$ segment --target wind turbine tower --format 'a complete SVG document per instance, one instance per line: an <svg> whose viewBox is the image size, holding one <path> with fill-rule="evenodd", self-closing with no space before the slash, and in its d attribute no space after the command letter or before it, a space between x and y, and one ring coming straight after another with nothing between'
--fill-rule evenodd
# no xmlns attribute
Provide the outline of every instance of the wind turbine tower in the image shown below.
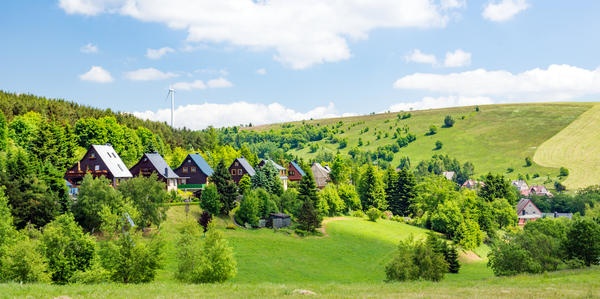
<svg viewBox="0 0 600 299"><path fill-rule="evenodd" d="M171 97L171 127L174 128L174 96L175 90L171 87L169 87L169 93Z"/></svg>

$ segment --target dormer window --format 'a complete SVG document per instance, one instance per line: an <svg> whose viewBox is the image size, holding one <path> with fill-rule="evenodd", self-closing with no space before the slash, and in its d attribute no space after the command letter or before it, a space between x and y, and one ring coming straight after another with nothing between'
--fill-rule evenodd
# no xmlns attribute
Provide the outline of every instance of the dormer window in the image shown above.
<svg viewBox="0 0 600 299"><path fill-rule="evenodd" d="M242 171L240 168L238 171L239 176L240 175L242 175Z"/></svg>

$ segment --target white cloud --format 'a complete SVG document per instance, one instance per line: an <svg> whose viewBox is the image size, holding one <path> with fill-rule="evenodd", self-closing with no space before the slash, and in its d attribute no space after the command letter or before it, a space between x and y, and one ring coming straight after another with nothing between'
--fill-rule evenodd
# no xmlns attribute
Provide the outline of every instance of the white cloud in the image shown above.
<svg viewBox="0 0 600 299"><path fill-rule="evenodd" d="M464 0L441 0L440 3L441 8L444 9L462 8L466 7L466 1Z"/></svg>
<svg viewBox="0 0 600 299"><path fill-rule="evenodd" d="M180 106L174 111L176 127L186 127L192 129L202 129L210 126L221 127L252 123L254 125L302 120L312 118L316 119L338 117L339 115L336 110L334 104L330 103L326 106L320 106L304 113L285 107L278 103L267 104L249 103L241 101L229 104L224 104L206 103L198 105L192 105ZM157 111L132 112L134 115L143 119L148 119L158 121L170 121L170 109L161 109Z"/></svg>
<svg viewBox="0 0 600 299"><path fill-rule="evenodd" d="M196 81L188 82L178 82L173 85L174 90L185 90L202 89L206 89L206 86L202 80L194 80Z"/></svg>
<svg viewBox="0 0 600 299"><path fill-rule="evenodd" d="M265 68L261 68L256 70L256 74L262 75L266 75L267 72Z"/></svg>
<svg viewBox="0 0 600 299"><path fill-rule="evenodd" d="M428 64L435 65L437 64L437 60L435 56L436 55L423 53L418 49L414 49L410 54L405 57L406 61L409 62L424 63Z"/></svg>
<svg viewBox="0 0 600 299"><path fill-rule="evenodd" d="M175 52L175 50L169 47L162 47L164 48L156 49L152 49L148 48L146 53L146 57L150 59L158 59L167 54L167 53L171 53Z"/></svg>
<svg viewBox="0 0 600 299"><path fill-rule="evenodd" d="M165 73L158 70L154 68L147 68L143 69L139 69L134 71L126 72L125 77L130 80L137 81L145 81L158 80L162 80L178 76L177 74L169 72Z"/></svg>
<svg viewBox="0 0 600 299"><path fill-rule="evenodd" d="M466 52L460 49L458 49L453 52L447 52L445 57L444 64L445 67L458 67L469 66L471 63L471 53Z"/></svg>
<svg viewBox="0 0 600 299"><path fill-rule="evenodd" d="M496 1L490 1L485 8L482 15L485 19L496 22L501 22L506 21L512 19L515 15L524 10L530 7L526 0L502 0L498 2Z"/></svg>
<svg viewBox="0 0 600 299"><path fill-rule="evenodd" d="M399 78L394 84L395 88L402 89L425 90L443 93L456 94L466 96L499 96L514 99L521 99L525 98L534 99L570 99L586 95L600 94L600 68L590 70L567 65L551 65L546 69L537 68L514 74L505 70L493 71L488 71L484 69L478 69L464 72L447 74L439 74L417 73Z"/></svg>
<svg viewBox="0 0 600 299"><path fill-rule="evenodd" d="M80 80L101 83L109 83L114 81L114 80L110 73L101 67L99 66L92 66L89 71L83 74L79 75Z"/></svg>
<svg viewBox="0 0 600 299"><path fill-rule="evenodd" d="M213 88L225 88L232 87L233 85L231 82L226 79L222 77L218 78L209 80L207 83L208 87Z"/></svg>
<svg viewBox="0 0 600 299"><path fill-rule="evenodd" d="M80 48L80 51L83 53L89 54L98 53L98 49L97 45L93 45L92 43L88 43Z"/></svg>
<svg viewBox="0 0 600 299"><path fill-rule="evenodd" d="M420 110L462 106L479 105L492 104L493 102L490 98L486 97L474 97L452 96L448 96L446 97L423 97L420 101L412 102L406 102L394 104L390 106L388 110L393 112L398 111Z"/></svg>
<svg viewBox="0 0 600 299"><path fill-rule="evenodd" d="M223 0L217 1L201 0L59 0L60 6L68 14L97 15L103 13L113 13L131 17L141 21L163 23L174 29L187 30L187 43L225 43L254 50L275 50L275 59L294 69L303 69L316 64L344 60L352 57L348 42L367 38L370 31L379 28L421 28L444 27L452 14L448 9L456 6L463 1L444 1L444 8L430 0L374 0L370 1L354 0L343 1L329 0L301 0L293 1L283 0L255 1Z"/></svg>

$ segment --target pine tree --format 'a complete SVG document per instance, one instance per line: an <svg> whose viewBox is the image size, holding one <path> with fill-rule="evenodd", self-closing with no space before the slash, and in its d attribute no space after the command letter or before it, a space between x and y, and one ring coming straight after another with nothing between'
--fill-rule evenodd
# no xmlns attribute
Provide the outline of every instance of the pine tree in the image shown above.
<svg viewBox="0 0 600 299"><path fill-rule="evenodd" d="M385 187L386 201L391 212L395 215L399 215L398 211L393 211L393 203L399 201L399 195L397 191L397 181L398 175L394 169L388 168L386 172L385 183Z"/></svg>
<svg viewBox="0 0 600 299"><path fill-rule="evenodd" d="M318 201L317 191L316 184L312 175L312 172L308 171L305 176L303 176L298 186L298 200L302 202L309 200L312 202L313 208L317 205Z"/></svg>
<svg viewBox="0 0 600 299"><path fill-rule="evenodd" d="M313 204L311 200L307 199L303 203L300 210L300 214L297 219L300 226L303 229L310 232L315 232L316 228L321 227L321 218L315 209Z"/></svg>
<svg viewBox="0 0 600 299"><path fill-rule="evenodd" d="M397 175L393 190L393 195L388 202L390 211L395 215L403 215L405 216L409 214L411 202L416 195L416 180L413 173L406 169L402 169Z"/></svg>
<svg viewBox="0 0 600 299"><path fill-rule="evenodd" d="M369 208L374 207L382 211L387 209L387 203L385 199L385 187L380 177L377 172L376 168L369 164L362 175L359 183L358 190L361 199L361 203L364 210L368 210Z"/></svg>
<svg viewBox="0 0 600 299"><path fill-rule="evenodd" d="M212 176L211 175L211 180L215 185L219 194L219 199L221 202L220 210L222 215L228 215L230 211L234 208L234 203L237 196L237 188L232 180L232 179L224 160L222 158L218 164Z"/></svg>
<svg viewBox="0 0 600 299"><path fill-rule="evenodd" d="M446 252L445 257L446 261L448 264L448 269L450 273L458 273L460 268L460 264L458 260L458 252L455 246L448 246L448 250Z"/></svg>

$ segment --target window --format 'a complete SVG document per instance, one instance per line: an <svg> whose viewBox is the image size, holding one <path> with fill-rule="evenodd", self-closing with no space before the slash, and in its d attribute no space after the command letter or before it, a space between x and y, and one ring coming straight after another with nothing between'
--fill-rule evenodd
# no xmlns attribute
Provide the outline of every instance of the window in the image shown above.
<svg viewBox="0 0 600 299"><path fill-rule="evenodd" d="M120 164L117 164L117 165L122 172L123 170L123 169Z"/></svg>
<svg viewBox="0 0 600 299"><path fill-rule="evenodd" d="M289 175L292 176L296 175L295 174L294 171L289 171Z"/></svg>
<svg viewBox="0 0 600 299"><path fill-rule="evenodd" d="M236 174L236 170L234 169L232 169L231 172L232 175L235 175Z"/></svg>
<svg viewBox="0 0 600 299"><path fill-rule="evenodd" d="M191 160L189 159L188 158L187 163L191 163Z"/></svg>
<svg viewBox="0 0 600 299"><path fill-rule="evenodd" d="M146 162L148 160L146 156L143 161Z"/></svg>
<svg viewBox="0 0 600 299"><path fill-rule="evenodd" d="M239 166L238 162L236 160L235 165L235 166Z"/></svg>
<svg viewBox="0 0 600 299"><path fill-rule="evenodd" d="M183 173L188 173L188 167L183 167Z"/></svg>
<svg viewBox="0 0 600 299"><path fill-rule="evenodd" d="M242 175L242 169L239 169L238 172L239 175Z"/></svg>
<svg viewBox="0 0 600 299"><path fill-rule="evenodd" d="M96 158L95 153L92 152L90 155L90 159L95 159Z"/></svg>
<svg viewBox="0 0 600 299"><path fill-rule="evenodd" d="M192 173L196 173L196 167L192 167L190 168Z"/></svg>
<svg viewBox="0 0 600 299"><path fill-rule="evenodd" d="M100 166L99 165L95 165L95 169L94 167L95 171L99 171L100 170Z"/></svg>

